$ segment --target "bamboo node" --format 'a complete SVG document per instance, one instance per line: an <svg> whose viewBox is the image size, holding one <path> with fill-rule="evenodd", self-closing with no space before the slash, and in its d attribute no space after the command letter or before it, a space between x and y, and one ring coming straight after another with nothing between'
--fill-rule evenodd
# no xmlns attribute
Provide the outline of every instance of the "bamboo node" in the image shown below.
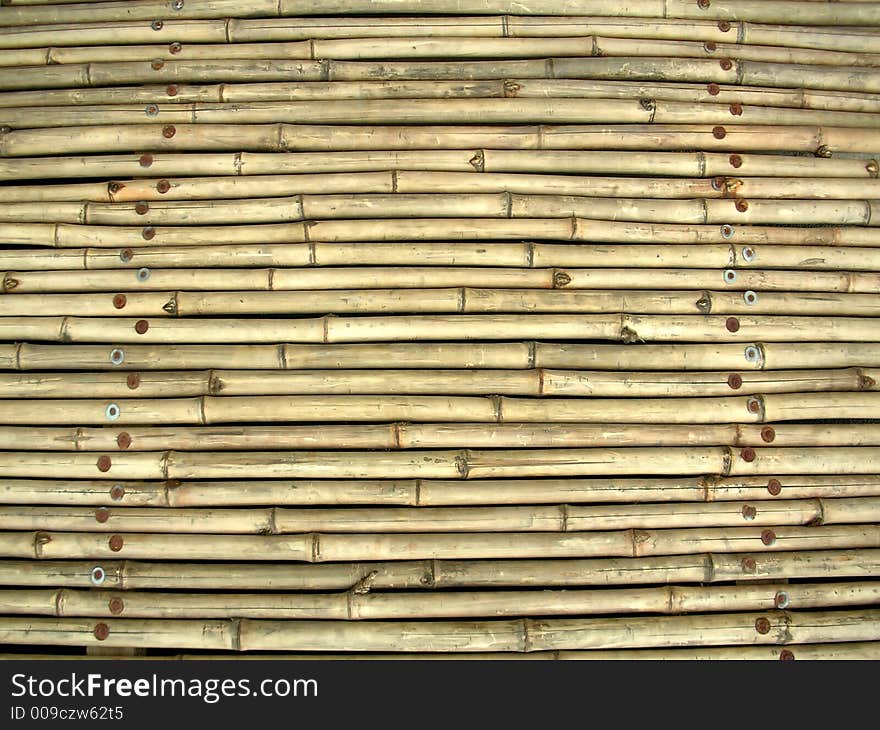
<svg viewBox="0 0 880 730"><path fill-rule="evenodd" d="M791 650L787 649L783 649L780 653L779 658L780 661L791 661L795 660L795 655Z"/></svg>
<svg viewBox="0 0 880 730"><path fill-rule="evenodd" d="M764 635L769 633L771 626L769 619L765 617L759 617L755 622L755 629L757 633Z"/></svg>
<svg viewBox="0 0 880 730"><path fill-rule="evenodd" d="M782 485L779 480L774 478L769 480L767 487L768 492L773 496L777 496L781 493L782 489Z"/></svg>
<svg viewBox="0 0 880 730"><path fill-rule="evenodd" d="M103 641L107 639L109 635L109 627L104 623L102 622L95 625L93 632L94 636L99 641Z"/></svg>

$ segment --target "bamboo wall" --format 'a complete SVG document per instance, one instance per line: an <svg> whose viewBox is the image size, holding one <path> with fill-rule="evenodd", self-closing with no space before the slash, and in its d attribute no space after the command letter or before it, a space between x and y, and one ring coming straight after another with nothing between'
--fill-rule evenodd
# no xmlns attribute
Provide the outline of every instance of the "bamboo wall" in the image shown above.
<svg viewBox="0 0 880 730"><path fill-rule="evenodd" d="M880 657L880 2L710 0L369 0L130 0L123 2L7 0L0 11L0 641L9 653L363 657L787 659Z"/></svg>

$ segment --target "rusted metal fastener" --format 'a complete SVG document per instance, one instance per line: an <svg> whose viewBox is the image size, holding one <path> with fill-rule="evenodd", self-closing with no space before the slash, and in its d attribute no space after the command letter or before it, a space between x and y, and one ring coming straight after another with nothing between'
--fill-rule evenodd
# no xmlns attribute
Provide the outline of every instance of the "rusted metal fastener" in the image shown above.
<svg viewBox="0 0 880 730"><path fill-rule="evenodd" d="M771 626L770 621L765 617L759 617L755 622L755 630L760 634L765 634L769 633Z"/></svg>
<svg viewBox="0 0 880 730"><path fill-rule="evenodd" d="M184 0L172 0L171 4L170 4L172 9L175 10L181 10L184 6Z"/></svg>
<svg viewBox="0 0 880 730"><path fill-rule="evenodd" d="M714 137L719 140L725 138L726 134L726 129L722 126L714 126L712 132Z"/></svg>
<svg viewBox="0 0 880 730"><path fill-rule="evenodd" d="M134 253L131 248L125 248L120 253L120 260L127 263L131 261L133 257Z"/></svg>
<svg viewBox="0 0 880 730"><path fill-rule="evenodd" d="M154 31L158 31L162 29L164 25L163 21L160 19L152 20L151 27Z"/></svg>
<svg viewBox="0 0 880 730"><path fill-rule="evenodd" d="M123 294L118 294L113 297L113 306L117 309L121 309L125 307L127 302L127 297Z"/></svg>
<svg viewBox="0 0 880 730"><path fill-rule="evenodd" d="M124 361L124 351L120 348L112 348L109 354L109 359L111 363L115 365L121 365Z"/></svg>
<svg viewBox="0 0 880 730"><path fill-rule="evenodd" d="M160 59L156 59L151 62L151 68L154 70L160 70L165 66L164 61Z"/></svg>
<svg viewBox="0 0 880 730"><path fill-rule="evenodd" d="M724 71L730 70L733 66L733 62L729 59L720 59L720 66Z"/></svg>
<svg viewBox="0 0 880 730"><path fill-rule="evenodd" d="M123 185L117 182L110 182L108 185L108 189L109 193L114 194L120 191L123 187Z"/></svg>
<svg viewBox="0 0 880 730"><path fill-rule="evenodd" d="M791 661L795 660L795 655L791 650L787 649L783 649L780 653L779 658L780 661Z"/></svg>
<svg viewBox="0 0 880 730"><path fill-rule="evenodd" d="M154 104L150 104L145 107L145 114L150 117L158 116L159 112L159 108L158 105Z"/></svg>
<svg viewBox="0 0 880 730"><path fill-rule="evenodd" d="M169 139L175 136L176 132L176 129L174 125L166 125L162 131L163 137Z"/></svg>
<svg viewBox="0 0 880 730"><path fill-rule="evenodd" d="M729 387L735 390L739 389L742 385L742 378L739 374L735 373L731 373L728 377L727 382Z"/></svg>
<svg viewBox="0 0 880 730"><path fill-rule="evenodd" d="M742 515L745 520L750 521L754 520L756 516L757 511L755 507L747 504L742 507Z"/></svg>
<svg viewBox="0 0 880 730"><path fill-rule="evenodd" d="M111 551L116 552L121 551L124 545L124 541L122 536L117 534L110 537L108 541L108 545Z"/></svg>
<svg viewBox="0 0 880 730"><path fill-rule="evenodd" d="M142 229L142 237L146 240L150 240L154 238L156 233L154 226L147 226Z"/></svg>
<svg viewBox="0 0 880 730"><path fill-rule="evenodd" d="M714 96L720 94L720 86L716 83L708 83L707 90L709 94Z"/></svg>
<svg viewBox="0 0 880 730"><path fill-rule="evenodd" d="M135 327L135 331L139 334L143 335L148 331L149 327L149 321L142 319L136 322Z"/></svg>
<svg viewBox="0 0 880 730"><path fill-rule="evenodd" d="M178 94L179 88L177 84L171 84L166 87L166 94L169 96L175 96Z"/></svg>
<svg viewBox="0 0 880 730"><path fill-rule="evenodd" d="M141 167L150 167L153 162L153 156L149 154L142 154L139 159L139 163Z"/></svg>
<svg viewBox="0 0 880 730"><path fill-rule="evenodd" d="M136 271L136 278L139 282L143 282L147 281L150 277L151 273L149 267L142 267Z"/></svg>
<svg viewBox="0 0 880 730"><path fill-rule="evenodd" d="M710 7L710 0L697 0L697 4L700 9L706 9Z"/></svg>
<svg viewBox="0 0 880 730"><path fill-rule="evenodd" d="M742 164L742 157L737 154L732 154L729 158L729 162L732 167L736 168L740 168Z"/></svg>
<svg viewBox="0 0 880 730"><path fill-rule="evenodd" d="M756 453L753 447L746 447L741 450L740 455L743 460L747 462L753 462L756 457Z"/></svg>
<svg viewBox="0 0 880 730"><path fill-rule="evenodd" d="M736 209L740 212L747 212L749 205L748 201L742 199L738 199L735 204Z"/></svg>
<svg viewBox="0 0 880 730"><path fill-rule="evenodd" d="M126 432L121 432L117 437L117 444L120 449L126 449L130 447L132 440L130 434Z"/></svg>
<svg viewBox="0 0 880 730"><path fill-rule="evenodd" d="M96 639L100 641L103 641L107 639L109 635L109 628L106 623L101 622L97 624L96 623L93 633Z"/></svg>
<svg viewBox="0 0 880 730"><path fill-rule="evenodd" d="M99 507L95 512L95 518L98 523L106 523L110 516L110 510L105 507Z"/></svg>
<svg viewBox="0 0 880 730"><path fill-rule="evenodd" d="M169 45L169 52L172 54L179 54L182 49L182 44L179 42L174 42Z"/></svg>
<svg viewBox="0 0 880 730"><path fill-rule="evenodd" d="M111 488L110 492L110 496L112 500L117 501L121 501L125 494L125 490L123 486L118 483Z"/></svg>
<svg viewBox="0 0 880 730"><path fill-rule="evenodd" d="M744 300L747 305L752 305L756 303L758 298L757 293L748 289L743 295Z"/></svg>
<svg viewBox="0 0 880 730"><path fill-rule="evenodd" d="M773 442L775 439L775 430L769 426L765 426L761 431L761 437L764 442L769 443Z"/></svg>
<svg viewBox="0 0 880 730"><path fill-rule="evenodd" d="M780 591L775 594L774 601L775 606L779 609L787 609L790 605L790 597L788 593L784 591Z"/></svg>
<svg viewBox="0 0 880 730"><path fill-rule="evenodd" d="M776 535L774 531L769 529L767 529L761 532L761 540L764 545L768 546L772 546L776 541Z"/></svg>
<svg viewBox="0 0 880 730"><path fill-rule="evenodd" d="M704 44L704 50L707 52L713 52L717 50L717 46L715 42L710 41L705 43Z"/></svg>
<svg viewBox="0 0 880 730"><path fill-rule="evenodd" d="M110 599L108 606L110 611L112 615L117 615L121 614L124 610L124 603L123 599L117 596Z"/></svg>
<svg viewBox="0 0 880 730"><path fill-rule="evenodd" d="M779 480L774 478L769 480L767 487L768 492L774 496L780 495L782 488L781 482Z"/></svg>
<svg viewBox="0 0 880 730"><path fill-rule="evenodd" d="M144 201L140 201L135 204L135 210L136 214L141 215L145 215L149 210L149 206L147 202Z"/></svg>
<svg viewBox="0 0 880 730"><path fill-rule="evenodd" d="M756 572L756 562L754 558L750 557L744 557L741 562L741 567L744 572L752 573Z"/></svg>
<svg viewBox="0 0 880 730"><path fill-rule="evenodd" d="M128 388L133 390L138 388L140 383L139 373L130 373L127 377L126 382Z"/></svg>
<svg viewBox="0 0 880 730"><path fill-rule="evenodd" d="M752 413L756 414L760 412L761 408L761 405L758 399L754 398L750 398L747 403L747 410Z"/></svg>
<svg viewBox="0 0 880 730"><path fill-rule="evenodd" d="M726 20L722 20L717 23L719 29L723 32L728 32L731 28L731 24Z"/></svg>
<svg viewBox="0 0 880 730"><path fill-rule="evenodd" d="M737 332L740 328L740 323L737 317L728 317L725 322L725 326L728 331L732 333Z"/></svg>
<svg viewBox="0 0 880 730"><path fill-rule="evenodd" d="M733 226L729 224L722 224L720 228L721 237L727 240L733 237L735 230Z"/></svg>
<svg viewBox="0 0 880 730"><path fill-rule="evenodd" d="M98 470L102 472L106 472L110 470L112 463L111 458L107 455L103 455L98 458L96 463Z"/></svg>
<svg viewBox="0 0 880 730"><path fill-rule="evenodd" d="M103 585L106 579L106 573L104 569L100 566L95 566L91 570L89 575L90 581L93 585L98 586Z"/></svg>
<svg viewBox="0 0 880 730"><path fill-rule="evenodd" d="M159 193L163 194L167 193L170 189L170 184L168 180L162 179L157 182L156 188Z"/></svg>
<svg viewBox="0 0 880 730"><path fill-rule="evenodd" d="M729 110L732 115L739 116L743 115L743 109L742 104L737 102L730 105Z"/></svg>

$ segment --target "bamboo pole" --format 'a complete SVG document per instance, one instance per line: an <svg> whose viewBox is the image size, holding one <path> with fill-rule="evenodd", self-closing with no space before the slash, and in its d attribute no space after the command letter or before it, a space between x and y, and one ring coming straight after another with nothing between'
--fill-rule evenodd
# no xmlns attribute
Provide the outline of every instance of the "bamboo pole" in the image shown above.
<svg viewBox="0 0 880 730"><path fill-rule="evenodd" d="M774 610L781 593L794 609L806 609L872 605L880 595L880 586L873 582L800 585L775 584L710 587L667 586L631 589L479 592L431 594L418 593L248 594L221 594L124 592L31 589L0 591L0 608L4 615L31 615L69 617L111 617L191 619L196 618L243 618L297 620L314 619L356 620L380 619L453 618L497 616L630 614L648 613L670 614L705 612Z"/></svg>

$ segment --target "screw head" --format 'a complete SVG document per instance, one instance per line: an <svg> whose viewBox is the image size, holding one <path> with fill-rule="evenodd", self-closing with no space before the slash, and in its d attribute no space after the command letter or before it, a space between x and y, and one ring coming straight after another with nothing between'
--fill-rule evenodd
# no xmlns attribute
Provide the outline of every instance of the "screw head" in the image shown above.
<svg viewBox="0 0 880 730"><path fill-rule="evenodd" d="M757 362L760 358L760 352L756 346L752 345L746 347L744 351L744 357L746 361L751 362Z"/></svg>
<svg viewBox="0 0 880 730"><path fill-rule="evenodd" d="M788 593L784 591L780 591L775 594L774 601L774 605L779 609L787 609L790 605L790 597Z"/></svg>
<svg viewBox="0 0 880 730"><path fill-rule="evenodd" d="M125 307L127 300L126 296L123 294L118 294L113 297L113 306L117 309L121 309Z"/></svg>
<svg viewBox="0 0 880 730"><path fill-rule="evenodd" d="M743 115L743 109L742 104L738 103L734 103L729 106L729 110L732 115L739 116Z"/></svg>
<svg viewBox="0 0 880 730"><path fill-rule="evenodd" d="M143 335L148 331L149 327L149 321L141 319L137 321L135 325L135 331L139 334Z"/></svg>
<svg viewBox="0 0 880 730"><path fill-rule="evenodd" d="M153 164L153 159L152 155L148 154L144 154L139 157L139 163L141 167L149 167Z"/></svg>
<svg viewBox="0 0 880 730"><path fill-rule="evenodd" d="M167 139L174 137L176 133L176 129L174 125L166 125L162 131L163 136Z"/></svg>
<svg viewBox="0 0 880 730"><path fill-rule="evenodd" d="M98 458L96 463L98 470L102 472L106 472L109 471L112 465L111 458L107 455L103 455Z"/></svg>
<svg viewBox="0 0 880 730"><path fill-rule="evenodd" d="M739 374L735 373L731 373L728 377L727 382L729 387L735 390L739 389L742 385L742 378Z"/></svg>
<svg viewBox="0 0 880 730"><path fill-rule="evenodd" d="M791 650L787 649L783 649L780 653L779 658L780 661L791 661L795 660L795 655Z"/></svg>
<svg viewBox="0 0 880 730"><path fill-rule="evenodd" d="M764 442L769 443L773 442L775 439L775 431L771 426L767 426L761 429L761 437Z"/></svg>
<svg viewBox="0 0 880 730"><path fill-rule="evenodd" d="M109 358L110 362L115 365L120 365L124 360L124 351L119 348L115 348L110 351Z"/></svg>
<svg viewBox="0 0 880 730"><path fill-rule="evenodd" d="M737 168L741 167L742 163L742 157L737 154L732 154L729 158L729 162L732 167Z"/></svg>
<svg viewBox="0 0 880 730"><path fill-rule="evenodd" d="M731 60L729 59L721 59L720 63L720 67L724 70L726 71L731 69L733 65Z"/></svg>
<svg viewBox="0 0 880 730"><path fill-rule="evenodd" d="M737 332L740 328L740 324L739 320L735 317L728 317L725 322L725 326L728 331L732 333Z"/></svg>
<svg viewBox="0 0 880 730"><path fill-rule="evenodd" d="M718 22L718 28L723 32L728 32L731 28L731 24L727 20L723 20Z"/></svg>
<svg viewBox="0 0 880 730"><path fill-rule="evenodd" d="M779 480L774 478L769 480L767 487L768 492L774 496L780 495L782 488L781 482Z"/></svg>
<svg viewBox="0 0 880 730"><path fill-rule="evenodd" d="M124 602L122 598L117 596L110 599L108 606L110 613L114 615L118 615L122 613L124 609Z"/></svg>
<svg viewBox="0 0 880 730"><path fill-rule="evenodd" d="M171 4L170 4L172 9L175 10L181 10L184 6L184 0L172 0Z"/></svg>
<svg viewBox="0 0 880 730"><path fill-rule="evenodd" d="M103 641L107 639L109 635L109 628L106 623L101 622L96 625L93 632L96 639L100 641Z"/></svg>
<svg viewBox="0 0 880 730"><path fill-rule="evenodd" d="M130 434L126 432L121 432L117 438L117 444L120 449L127 449L131 445L132 441Z"/></svg>
<svg viewBox="0 0 880 730"><path fill-rule="evenodd" d="M147 226L142 229L142 237L146 240L152 240L155 236L156 232L154 226Z"/></svg>
<svg viewBox="0 0 880 730"><path fill-rule="evenodd" d="M711 182L711 186L713 190L719 191L723 188L725 180L722 176L717 176L712 178Z"/></svg>
<svg viewBox="0 0 880 730"><path fill-rule="evenodd" d="M747 407L748 411L755 414L759 413L761 409L761 405L757 398L750 398L747 403Z"/></svg>
<svg viewBox="0 0 880 730"><path fill-rule="evenodd" d="M726 135L726 129L722 126L714 126L712 132L713 136L717 139L724 139Z"/></svg>
<svg viewBox="0 0 880 730"><path fill-rule="evenodd" d="M155 104L150 104L145 107L145 114L150 117L158 116L159 111L159 107Z"/></svg>
<svg viewBox="0 0 880 730"><path fill-rule="evenodd" d="M738 199L735 204L736 210L740 212L746 212L749 206L748 201L742 199Z"/></svg>
<svg viewBox="0 0 880 730"><path fill-rule="evenodd" d="M729 224L722 224L720 228L720 232L723 239L729 239L733 237L735 230L733 226Z"/></svg>
<svg viewBox="0 0 880 730"><path fill-rule="evenodd" d="M160 70L165 66L164 61L160 59L156 59L151 62L151 68L154 70Z"/></svg>
<svg viewBox="0 0 880 730"><path fill-rule="evenodd" d="M742 515L745 520L750 521L754 520L756 516L757 511L755 507L747 504L742 507Z"/></svg>
<svg viewBox="0 0 880 730"><path fill-rule="evenodd" d="M716 83L708 83L707 90L709 94L714 96L720 94L720 86Z"/></svg>
<svg viewBox="0 0 880 730"><path fill-rule="evenodd" d="M105 523L109 520L110 513L109 509L105 507L99 507L95 512L95 518L98 523Z"/></svg>
<svg viewBox="0 0 880 730"><path fill-rule="evenodd" d="M697 0L697 4L700 9L706 9L710 7L710 0Z"/></svg>
<svg viewBox="0 0 880 730"><path fill-rule="evenodd" d="M765 617L759 617L755 622L755 629L758 633L763 635L769 633L771 626L770 621Z"/></svg>
<svg viewBox="0 0 880 730"><path fill-rule="evenodd" d="M104 569L100 566L96 566L91 569L89 577L90 581L93 585L100 586L105 582L106 578L106 573Z"/></svg>
<svg viewBox="0 0 880 730"><path fill-rule="evenodd" d="M737 278L737 272L731 269L724 270L723 277L725 283L731 284L735 282Z"/></svg>
<svg viewBox="0 0 880 730"><path fill-rule="evenodd" d="M138 373L130 373L126 379L127 387L132 390L136 390L139 386L140 380Z"/></svg>
<svg viewBox="0 0 880 730"><path fill-rule="evenodd" d="M164 24L162 20L158 19L154 20L153 20L151 24L151 28L155 31L161 30Z"/></svg>
<svg viewBox="0 0 880 730"><path fill-rule="evenodd" d="M179 90L179 86L175 84L171 84L166 87L166 94L172 97L177 95Z"/></svg>
<svg viewBox="0 0 880 730"><path fill-rule="evenodd" d="M182 44L179 42L174 42L169 45L169 52L172 54L179 54L182 49Z"/></svg>
<svg viewBox="0 0 880 730"><path fill-rule="evenodd" d="M744 572L753 573L756 571L756 562L754 558L750 557L744 557L741 562L741 567Z"/></svg>
<svg viewBox="0 0 880 730"><path fill-rule="evenodd" d="M747 462L752 462L756 459L756 454L755 450L751 447L746 447L741 450L740 455L743 460Z"/></svg>
<svg viewBox="0 0 880 730"><path fill-rule="evenodd" d="M133 249L129 248L125 248L120 253L120 260L127 263L131 261L134 255Z"/></svg>
<svg viewBox="0 0 880 730"><path fill-rule="evenodd" d="M109 549L114 552L118 552L121 551L124 545L124 541L121 535L113 535L109 538L108 543Z"/></svg>
<svg viewBox="0 0 880 730"><path fill-rule="evenodd" d="M717 48L716 43L711 41L704 43L704 50L709 53L714 52Z"/></svg>
<svg viewBox="0 0 880 730"><path fill-rule="evenodd" d="M125 490L123 486L118 483L111 488L110 492L110 496L113 501L118 501L122 500L125 494Z"/></svg>
<svg viewBox="0 0 880 730"><path fill-rule="evenodd" d="M753 305L758 301L758 297L755 291L747 290L743 295L743 299L747 305Z"/></svg>
<svg viewBox="0 0 880 730"><path fill-rule="evenodd" d="M761 532L761 540L764 545L768 546L772 546L776 541L776 533L772 530L767 529Z"/></svg>
<svg viewBox="0 0 880 730"><path fill-rule="evenodd" d="M144 201L141 201L135 204L135 212L139 215L145 215L149 211L149 207L148 203Z"/></svg>
<svg viewBox="0 0 880 730"><path fill-rule="evenodd" d="M168 180L162 179L157 182L156 188L159 193L163 194L167 193L170 189L170 184Z"/></svg>
<svg viewBox="0 0 880 730"><path fill-rule="evenodd" d="M109 403L105 409L105 416L108 420L113 421L117 420L120 416L121 410L117 403Z"/></svg>

